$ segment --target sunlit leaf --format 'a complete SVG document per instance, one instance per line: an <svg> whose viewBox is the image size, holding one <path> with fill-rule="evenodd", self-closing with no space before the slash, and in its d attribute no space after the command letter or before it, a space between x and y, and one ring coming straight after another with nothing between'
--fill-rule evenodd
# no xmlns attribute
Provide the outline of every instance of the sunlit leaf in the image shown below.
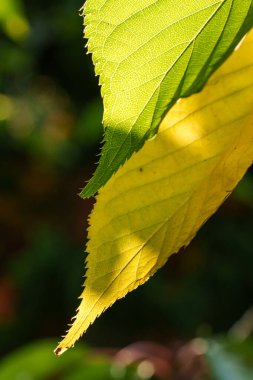
<svg viewBox="0 0 253 380"><path fill-rule="evenodd" d="M58 354L69 348L99 315L117 300L148 280L167 260L169 256L188 244L202 225L216 210L234 188L252 162L253 158L253 32L251 32L242 45L217 72L211 79L203 91L177 103L166 116L161 125L157 137L151 140L120 169L100 191L90 221L86 280L81 302L76 319L67 335L56 350Z"/></svg>
<svg viewBox="0 0 253 380"><path fill-rule="evenodd" d="M105 143L102 150L99 165L93 177L82 193L83 196L92 196L130 156L142 146L146 139L155 134L164 114L175 102L178 98L185 97L201 89L210 75L223 61L253 24L253 0L201 0L197 1L151 0L124 1L120 0L87 0L84 12L89 51L92 53L96 71L100 76L104 106Z"/></svg>

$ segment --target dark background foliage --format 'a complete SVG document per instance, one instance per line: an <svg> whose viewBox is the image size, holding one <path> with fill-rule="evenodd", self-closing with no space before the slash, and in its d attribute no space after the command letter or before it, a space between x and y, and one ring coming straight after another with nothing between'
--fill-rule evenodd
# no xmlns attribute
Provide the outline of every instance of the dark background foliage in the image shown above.
<svg viewBox="0 0 253 380"><path fill-rule="evenodd" d="M47 350L50 354L74 314L83 283L87 218L92 206L92 200L83 200L77 195L94 170L102 134L102 103L90 56L86 55L84 46L82 18L77 15L82 3L78 0L53 1L2 0L0 6L0 151L1 158L0 195L0 275L0 352L3 357L22 346L45 337L56 337L49 341ZM90 329L84 339L88 347L123 347L138 341L152 341L167 347L172 344L182 348L189 341L200 336L207 338L219 334L226 335L247 310L251 308L253 293L253 176L249 172L235 192L225 203L219 211L204 227L188 248L171 258L165 267L146 284L109 309ZM198 379L189 373L180 379ZM40 379L50 379L45 375ZM175 354L176 348L169 351ZM97 370L100 364L94 364Z"/></svg>

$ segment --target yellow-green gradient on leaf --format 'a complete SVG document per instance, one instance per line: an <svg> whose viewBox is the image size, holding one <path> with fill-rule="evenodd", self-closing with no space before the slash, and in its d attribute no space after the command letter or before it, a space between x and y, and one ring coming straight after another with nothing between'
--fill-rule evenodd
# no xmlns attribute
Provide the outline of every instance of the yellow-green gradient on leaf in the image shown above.
<svg viewBox="0 0 253 380"><path fill-rule="evenodd" d="M186 97L200 90L210 76L232 52L241 39L253 25L253 0L134 0L87 0L84 7L85 23L85 35L88 40L88 49L92 54L96 74L100 76L99 80L103 97L105 136L98 166L92 178L80 195L86 197L93 195L134 152L139 150L146 140L155 134L164 115L179 98Z"/></svg>
<svg viewBox="0 0 253 380"><path fill-rule="evenodd" d="M166 116L161 125L157 137L151 140L120 169L100 191L90 221L86 280L81 303L73 324L66 336L55 351L58 355L74 344L100 314L117 300L148 280L167 260L171 255L188 244L202 225L217 209L238 183L253 160L253 32L251 32L241 45L211 79L203 91L177 103Z"/></svg>

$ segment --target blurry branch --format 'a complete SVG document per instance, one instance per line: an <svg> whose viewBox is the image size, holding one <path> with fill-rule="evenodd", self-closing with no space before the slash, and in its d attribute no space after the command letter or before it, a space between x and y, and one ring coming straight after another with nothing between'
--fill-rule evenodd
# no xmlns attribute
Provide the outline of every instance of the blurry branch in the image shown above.
<svg viewBox="0 0 253 380"><path fill-rule="evenodd" d="M243 315L232 327L229 332L233 336L243 340L250 336L252 334L253 330L253 307L250 308L250 309L246 311Z"/></svg>

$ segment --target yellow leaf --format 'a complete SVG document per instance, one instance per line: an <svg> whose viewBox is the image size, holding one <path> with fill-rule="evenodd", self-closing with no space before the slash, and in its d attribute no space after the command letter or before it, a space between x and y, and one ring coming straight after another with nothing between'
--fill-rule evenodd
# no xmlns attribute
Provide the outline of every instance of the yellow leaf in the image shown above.
<svg viewBox="0 0 253 380"><path fill-rule="evenodd" d="M60 354L73 345L100 314L117 300L148 280L167 260L169 256L188 244L202 225L216 210L237 184L253 161L253 33L251 32L240 47L213 76L203 91L177 103L166 116L161 125L157 136L145 144L142 150L133 156L100 191L90 221L86 280L81 302L75 321L66 336L57 348L55 353Z"/></svg>

